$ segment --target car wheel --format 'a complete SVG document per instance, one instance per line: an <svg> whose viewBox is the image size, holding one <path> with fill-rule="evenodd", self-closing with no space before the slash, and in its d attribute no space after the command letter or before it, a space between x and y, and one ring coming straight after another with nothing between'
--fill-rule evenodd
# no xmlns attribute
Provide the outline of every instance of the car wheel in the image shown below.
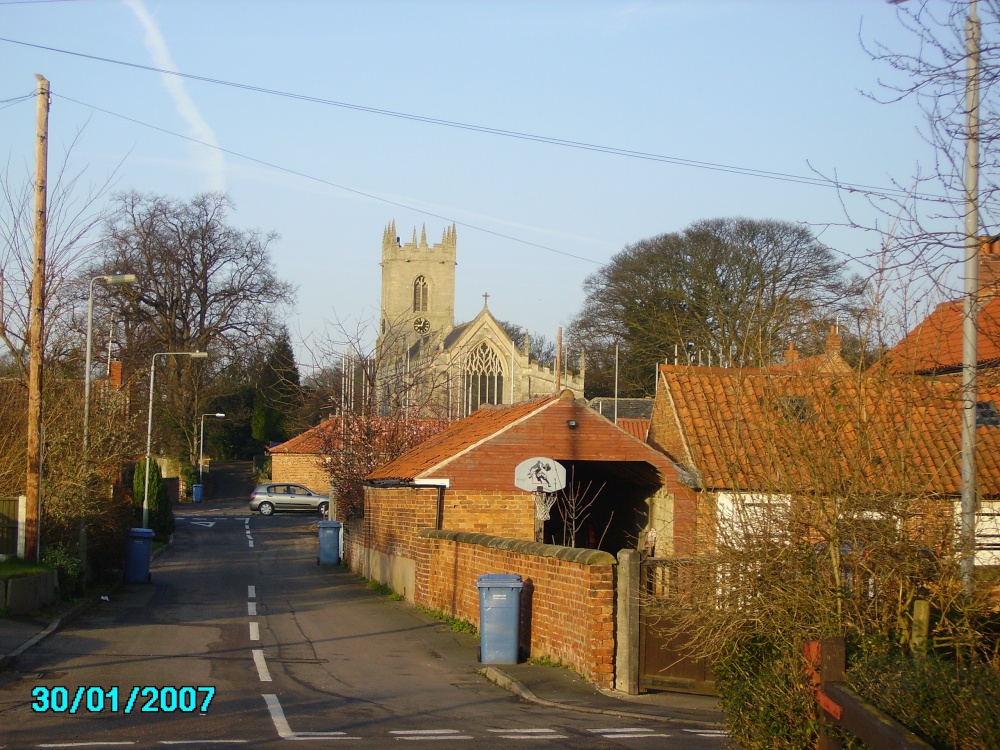
<svg viewBox="0 0 1000 750"><path fill-rule="evenodd" d="M258 509L261 515L268 516L272 515L274 512L274 507L272 503L268 502L261 502Z"/></svg>
<svg viewBox="0 0 1000 750"><path fill-rule="evenodd" d="M329 502L321 502L318 506L318 510L321 515L326 516L328 512L329 508Z"/></svg>

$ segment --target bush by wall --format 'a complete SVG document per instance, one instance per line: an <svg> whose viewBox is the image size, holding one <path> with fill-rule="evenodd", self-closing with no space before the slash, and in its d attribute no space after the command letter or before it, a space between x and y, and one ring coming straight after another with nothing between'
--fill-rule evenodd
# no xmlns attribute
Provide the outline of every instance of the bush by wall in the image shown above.
<svg viewBox="0 0 1000 750"><path fill-rule="evenodd" d="M166 485L163 481L160 470L155 460L151 460L149 470L149 487L148 500L149 526L154 532L158 539L165 540L174 530L174 519ZM143 499L145 495L145 459L136 465L133 482L133 491L139 515L138 519L141 523L141 511Z"/></svg>

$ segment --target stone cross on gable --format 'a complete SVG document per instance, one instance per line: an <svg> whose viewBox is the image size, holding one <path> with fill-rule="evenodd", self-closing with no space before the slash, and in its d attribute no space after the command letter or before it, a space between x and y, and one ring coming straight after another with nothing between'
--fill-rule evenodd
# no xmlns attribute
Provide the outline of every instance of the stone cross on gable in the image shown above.
<svg viewBox="0 0 1000 750"><path fill-rule="evenodd" d="M489 293L485 293L483 294L484 302L484 307L488 307L488 303Z"/></svg>

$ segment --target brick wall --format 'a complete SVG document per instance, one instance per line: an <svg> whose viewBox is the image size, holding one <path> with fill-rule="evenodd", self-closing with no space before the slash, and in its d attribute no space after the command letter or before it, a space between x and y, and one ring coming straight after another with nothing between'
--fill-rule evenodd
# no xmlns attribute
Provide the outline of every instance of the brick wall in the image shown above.
<svg viewBox="0 0 1000 750"><path fill-rule="evenodd" d="M614 683L615 638L614 633L616 560L610 554L593 550L559 547L484 535L424 529L417 540L415 603L444 611L452 616L479 624L478 575L490 573L520 574L524 584L521 601L521 644L532 656L549 658L569 665L598 687L611 689Z"/></svg>
<svg viewBox="0 0 1000 750"><path fill-rule="evenodd" d="M531 494L523 492L460 491L448 489L445 494L442 528L457 531L491 534L497 536L528 541L534 541L534 500Z"/></svg>
<svg viewBox="0 0 1000 750"><path fill-rule="evenodd" d="M365 487L365 514L363 524L364 546L383 554L413 559L415 555L414 543L419 529L436 527L438 490L434 487Z"/></svg>
<svg viewBox="0 0 1000 750"><path fill-rule="evenodd" d="M314 492L321 494L330 494L330 478L319 462L319 457L314 454L288 454L276 453L271 456L272 463L271 472L273 482L288 482L302 484Z"/></svg>

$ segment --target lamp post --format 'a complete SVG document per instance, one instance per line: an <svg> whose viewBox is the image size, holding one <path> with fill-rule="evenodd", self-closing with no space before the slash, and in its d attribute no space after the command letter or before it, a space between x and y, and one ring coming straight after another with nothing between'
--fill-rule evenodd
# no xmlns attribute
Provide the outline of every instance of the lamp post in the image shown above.
<svg viewBox="0 0 1000 750"><path fill-rule="evenodd" d="M157 357L170 355L187 356L198 359L207 358L207 352L196 351L194 352L162 352L154 353L151 361L149 391L149 398L146 455L144 489L142 512L142 528L148 528L148 502L150 471L153 404L153 398L155 378L155 363Z"/></svg>
<svg viewBox="0 0 1000 750"><path fill-rule="evenodd" d="M199 484L203 485L203 470L204 466L203 459L204 437L204 420L206 416L212 416L218 418L224 418L226 413L206 413L201 415L199 447Z"/></svg>
<svg viewBox="0 0 1000 750"><path fill-rule="evenodd" d="M136 276L132 274L112 274L94 277L90 280L87 313L86 348L85 362L83 443L84 461L87 461L89 449L89 420L92 359L92 329L94 282L102 281L109 286L118 286L131 284L136 281Z"/></svg>

